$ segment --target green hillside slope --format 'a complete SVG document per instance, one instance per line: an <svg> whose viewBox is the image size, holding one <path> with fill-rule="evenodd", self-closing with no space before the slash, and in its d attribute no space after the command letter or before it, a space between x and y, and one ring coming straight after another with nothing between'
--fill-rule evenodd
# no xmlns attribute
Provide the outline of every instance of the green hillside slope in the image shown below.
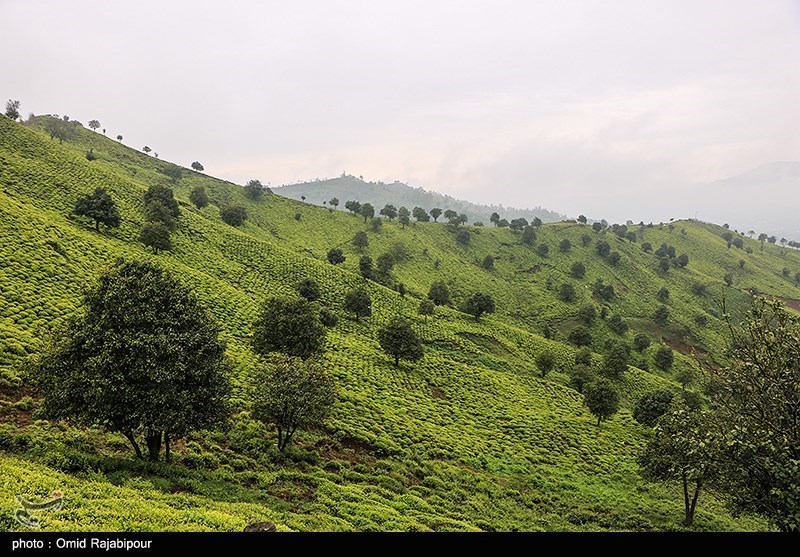
<svg viewBox="0 0 800 557"><path fill-rule="evenodd" d="M663 387L679 390L674 374L692 364L691 347L721 361L724 336L714 299L725 291L731 309L740 312L752 289L800 300L793 278L800 269L799 254L744 238L753 253L727 246L719 227L689 221L643 229L643 237L634 243L583 225L545 224L531 248L509 229L472 228L468 246L455 242L456 231L443 224L386 222L377 233L368 228L369 246L362 251L374 258L402 243L409 256L391 272L409 290L405 296L357 275L360 252L349 242L365 226L363 219L273 195L251 202L239 186L184 169L176 184L160 172L167 164L82 128L62 145L42 131L43 118L24 126L0 117L0 475L6 490L35 498L61 488L70 504L42 519L49 529L240 529L250 521L271 520L281 529L482 530L679 529L682 508L677 487L645 483L637 474L636 458L648 431L630 418L630 405L644 392ZM37 402L29 398L24 369L28 356L39 351L43 337L79 306L81 289L92 283L101 269L119 256L155 260L189 284L221 325L234 366L235 413L229 430L195 433L178 446L175 465L135 462L121 436L34 420ZM340 399L324 430L299 433L298 446L285 458L269 447L273 435L248 418L254 358L248 342L258 306L267 296L289 292L305 276L319 281L325 303L341 314L331 332L324 361L340 387ZM590 329L599 352L607 339L647 332L655 343L635 359L652 373L631 366L620 385L626 409L598 428L578 393L567 386L575 350L565 339L576 324L577 308L590 303L626 318L631 330L619 336L599 317ZM136 240L143 220L142 192L153 182L172 186L182 206L172 251L155 256ZM411 317L427 351L421 363L396 368L377 345L377 328L398 313ZM435 279L448 282L457 305L474 291L490 292L498 302L498 312L477 321L453 309L439 307L434 317L417 316L419 302ZM119 229L102 233L70 214L77 196L104 186L118 202L123 221ZM761 521L731 518L712 497L700 503L695 529L762 529ZM373 298L373 317L355 323L340 310L344 293L364 283ZM641 242L668 243L691 258L687 266L659 273L655 256L642 250ZM221 222L218 207L232 203L245 205L250 218L238 229ZM671 371L656 371L651 358L662 341L681 351ZM590 287L598 277L613 285L618 296L606 305L593 300ZM653 322L659 288L670 289L670 318L664 326ZM555 370L542 380L533 360L546 349L556 356ZM199 184L205 186L213 203L200 211L188 202L188 193ZM595 253L595 241L606 240L622 257L615 266ZM0 501L0 527L19 528L11 516L13 497ZM567 280L577 287L576 302L559 301L557 290ZM328 249L339 246L345 251L346 263L334 267L324 259ZM570 265L581 260L588 271L583 279L570 277ZM566 237L573 243L570 253L559 253L558 244ZM487 254L496 258L492 271L479 266ZM707 285L703 296L692 292L696 282ZM547 257L536 253L541 243L551 246ZM704 328L694 321L700 312L708 317ZM724 286L724 274L733 273L733 286ZM591 234L592 244L581 246L583 234ZM540 336L547 324L551 339Z"/></svg>
<svg viewBox="0 0 800 557"><path fill-rule="evenodd" d="M304 198L306 202L318 205L324 205L334 197L339 199L343 208L346 200L359 200L372 203L376 208L376 212L387 204L392 204L397 207L406 206L410 211L417 205L427 209L438 207L444 210L448 208L467 215L470 223L481 221L488 224L492 212L501 212L509 220L522 217L531 220L536 216L546 223L566 219L565 215L540 207L528 209L506 208L499 206L474 203L420 188L415 188L398 181L388 184L381 182L368 182L351 175L344 174L337 178L287 185L274 188L274 192L282 196L297 200Z"/></svg>

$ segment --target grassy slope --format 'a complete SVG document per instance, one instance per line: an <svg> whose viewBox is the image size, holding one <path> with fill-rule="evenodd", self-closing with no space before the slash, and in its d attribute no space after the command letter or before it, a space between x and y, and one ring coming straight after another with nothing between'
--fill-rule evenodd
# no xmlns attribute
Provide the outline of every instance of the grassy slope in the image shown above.
<svg viewBox="0 0 800 557"><path fill-rule="evenodd" d="M721 276L743 258L747 261L728 297L741 303L745 286L799 299L800 291L779 274L784 266L800 270L800 258L773 246L750 255L726 248L718 227L679 222L675 232L647 228L644 241L672 243L692 259L687 269L671 271L665 280L652 271L656 259L635 245L608 237L624 260L612 268L586 247L558 254L557 242L567 235L577 247L585 226L546 225L538 236L552 247L549 258L539 258L507 229L478 228L468 249L457 245L445 225L421 223L404 230L389 222L377 233L369 232L373 259L396 242L404 242L412 256L394 271L412 293L406 297L370 282L375 314L360 324L343 318L331 333L327 360L341 387L341 400L329 424L330 436L310 431L299 442L320 456L311 462L279 463L261 448L242 447L241 438L263 440L265 435L241 413L230 432L198 435L200 458L191 459L193 446L182 452L195 469L163 465L154 470L131 462L123 442L113 436L41 424L3 430L0 447L27 447L21 454L0 453L2 483L19 492L41 495L59 486L72 496L68 508L53 515L51 528L239 529L249 520L268 519L290 529L524 529L677 528L680 506L676 487L645 484L636 475L635 457L647 433L624 411L598 430L575 392L563 386L574 350L534 334L546 320L568 333L575 309L590 296L579 287L582 302L566 305L545 288L548 276L558 287L573 261L585 261L588 276L575 284L588 285L598 276L612 282L621 294L610 310L641 318L630 323L671 340L686 327L713 353L719 353L721 325L713 317L706 330L698 330L692 319L701 307L712 308L711 297L699 301L687 288L698 279L721 291ZM246 409L253 358L246 345L250 325L264 296L288 291L298 279L310 275L322 284L325 301L336 308L347 289L362 282L355 272L359 255L347 242L364 224L360 219L271 195L256 204L246 199L237 186L189 171L174 188L182 202L194 186L204 184L215 203L243 203L252 217L238 230L221 223L214 204L200 211L185 203L172 253L153 257L135 241L141 218L141 194L151 182L169 181L155 170L163 163L83 129L75 140L60 146L41 132L0 119L0 353L6 422L22 415L19 366L49 328L76 309L80 292L105 264L120 256L156 259L190 284L222 324L234 362L237 403ZM377 348L376 328L396 312L415 316L417 299L437 278L449 281L459 300L472 290L490 291L498 300L498 313L478 323L454 311L442 308L434 319L414 318L428 348L421 364L394 369ZM125 222L119 230L100 235L68 215L76 196L99 186L106 187L118 201ZM705 500L698 518L698 528L761 528L758 522L730 519L715 501ZM647 319L658 305L653 294L665 283L672 290L673 323L662 331ZM626 401L669 380L632 368L623 384ZM557 369L545 381L537 377L533 357L546 347L557 353ZM335 245L343 246L349 258L337 268L324 262L325 251ZM484 271L476 264L487 254L499 256L494 271ZM610 334L601 321L593 329L598 347ZM89 163L83 155L90 146L100 158ZM96 509L96 499L106 501L105 511Z"/></svg>

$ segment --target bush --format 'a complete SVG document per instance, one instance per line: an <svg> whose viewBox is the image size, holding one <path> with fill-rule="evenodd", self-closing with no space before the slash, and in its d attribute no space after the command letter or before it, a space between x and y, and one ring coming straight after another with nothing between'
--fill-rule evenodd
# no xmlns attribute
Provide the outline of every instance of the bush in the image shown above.
<svg viewBox="0 0 800 557"><path fill-rule="evenodd" d="M562 253L567 253L571 250L572 246L572 244L570 240L566 238L563 238L559 244L559 251Z"/></svg>
<svg viewBox="0 0 800 557"><path fill-rule="evenodd" d="M656 293L656 298L663 303L665 303L669 300L670 294L669 289L665 287L663 287Z"/></svg>
<svg viewBox="0 0 800 557"><path fill-rule="evenodd" d="M603 258L607 257L610 253L611 249L610 245L607 241L603 240L599 240L595 246L596 252Z"/></svg>
<svg viewBox="0 0 800 557"><path fill-rule="evenodd" d="M459 244L464 245L469 245L471 238L471 233L467 230L461 230L456 236L456 240Z"/></svg>
<svg viewBox="0 0 800 557"><path fill-rule="evenodd" d="M493 299L490 295L478 292L468 298L461 307L461 311L474 316L477 321L481 316L485 313L493 313L495 310L495 303Z"/></svg>
<svg viewBox="0 0 800 557"><path fill-rule="evenodd" d="M223 221L229 225L237 227L242 225L248 217L245 207L238 206L227 206L220 211L220 216Z"/></svg>
<svg viewBox="0 0 800 557"><path fill-rule="evenodd" d="M325 327L330 328L335 327L338 322L338 316L330 309L326 307L320 308L319 317L320 321Z"/></svg>
<svg viewBox="0 0 800 557"><path fill-rule="evenodd" d="M597 317L597 312L594 305L588 304L583 306L578 310L577 314L577 318L586 325L589 326L593 325Z"/></svg>
<svg viewBox="0 0 800 557"><path fill-rule="evenodd" d="M622 343L612 341L607 347L604 356L604 360L602 370L604 375L613 379L620 379L627 370L629 361L629 354L626 346Z"/></svg>
<svg viewBox="0 0 800 557"><path fill-rule="evenodd" d="M368 317L372 314L371 305L371 299L365 288L354 288L347 293L344 302L344 309L354 315L357 321L359 321L361 317Z"/></svg>
<svg viewBox="0 0 800 557"><path fill-rule="evenodd" d="M583 279L586 273L586 268L582 262L575 262L571 267L571 275L576 278L579 279Z"/></svg>
<svg viewBox="0 0 800 557"><path fill-rule="evenodd" d="M607 323L610 330L615 333L619 335L623 335L628 331L629 327L627 322L618 314L614 314L608 319Z"/></svg>
<svg viewBox="0 0 800 557"><path fill-rule="evenodd" d="M593 285L592 289L594 294L603 301L610 302L614 299L615 295L615 291L612 285L606 285L602 279L598 278Z"/></svg>
<svg viewBox="0 0 800 557"><path fill-rule="evenodd" d="M422 299L419 304L418 313L421 315L433 315L435 312L435 305L433 301L429 299Z"/></svg>
<svg viewBox="0 0 800 557"><path fill-rule="evenodd" d="M298 283L297 288L298 293L304 298L310 302L318 300L321 296L320 288L317 282L311 278L306 278Z"/></svg>
<svg viewBox="0 0 800 557"><path fill-rule="evenodd" d="M660 325L666 325L670 315L669 309L665 306L661 305L656 311L654 315L654 321Z"/></svg>
<svg viewBox="0 0 800 557"><path fill-rule="evenodd" d="M451 302L449 290L446 284L442 281L437 281L432 284L429 290L428 297L431 300L437 305L450 305Z"/></svg>
<svg viewBox="0 0 800 557"><path fill-rule="evenodd" d="M641 424L651 427L655 426L659 418L668 411L672 402L674 395L671 391L665 389L647 393L637 400L633 413L633 418Z"/></svg>
<svg viewBox="0 0 800 557"><path fill-rule="evenodd" d="M638 352L642 352L650 346L651 342L649 336L643 333L639 333L634 336L633 341L633 348Z"/></svg>
<svg viewBox="0 0 800 557"><path fill-rule="evenodd" d="M581 244L585 247L589 245L592 241L592 237L590 235L586 234L582 234L581 237Z"/></svg>
<svg viewBox="0 0 800 557"><path fill-rule="evenodd" d="M610 254L608 259L611 264L616 266L620 261L621 260L621 256L619 252L615 251Z"/></svg>
<svg viewBox="0 0 800 557"><path fill-rule="evenodd" d="M342 263L347 259L340 248L331 248L327 253L327 259L330 264L337 265Z"/></svg>
<svg viewBox="0 0 800 557"><path fill-rule="evenodd" d="M559 299L570 304L576 300L576 291L574 287L571 283L563 283L560 288L558 296L559 296Z"/></svg>
<svg viewBox="0 0 800 557"><path fill-rule="evenodd" d="M571 331L568 337L568 341L576 346L591 346L593 343L592 335L590 331L587 327L579 325Z"/></svg>
<svg viewBox="0 0 800 557"><path fill-rule="evenodd" d="M588 345L580 348L575 352L574 361L575 365L584 365L591 368L592 362L592 352Z"/></svg>
<svg viewBox="0 0 800 557"><path fill-rule="evenodd" d="M658 349L653 357L654 363L660 370L665 371L669 370L672 366L674 361L674 355L672 349L667 346L662 345Z"/></svg>
<svg viewBox="0 0 800 557"><path fill-rule="evenodd" d="M196 186L191 192L189 196L189 200L199 209L201 209L209 205L210 201L205 189L203 186Z"/></svg>
<svg viewBox="0 0 800 557"><path fill-rule="evenodd" d="M487 255L483 260L481 264L481 267L486 270L490 270L494 268L494 257L490 255Z"/></svg>

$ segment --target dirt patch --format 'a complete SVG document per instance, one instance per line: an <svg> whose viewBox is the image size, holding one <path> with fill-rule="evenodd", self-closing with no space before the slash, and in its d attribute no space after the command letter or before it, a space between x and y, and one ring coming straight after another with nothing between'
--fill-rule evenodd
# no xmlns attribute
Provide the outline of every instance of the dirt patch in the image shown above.
<svg viewBox="0 0 800 557"><path fill-rule="evenodd" d="M800 300L790 298L776 297L781 301L788 307L795 311L800 313Z"/></svg>
<svg viewBox="0 0 800 557"><path fill-rule="evenodd" d="M529 274L533 274L537 273L541 271L541 266L538 264L535 265L529 268L516 271L518 273Z"/></svg>
<svg viewBox="0 0 800 557"><path fill-rule="evenodd" d="M687 344L683 340L671 338L672 339L665 338L661 339L672 349L686 355L698 355L702 357L707 356L707 351L700 347Z"/></svg>
<svg viewBox="0 0 800 557"><path fill-rule="evenodd" d="M349 436L346 436L338 442L330 438L325 438L316 442L314 446L319 450L320 456L328 460L335 460L353 463L362 463L374 461L374 454L377 452L377 448L368 443Z"/></svg>
<svg viewBox="0 0 800 557"><path fill-rule="evenodd" d="M33 423L33 409L24 409L14 405L22 399L31 396L31 391L27 386L13 387L5 386L0 388L0 400L4 401L7 405L0 406L0 423L10 423L20 428L28 426Z"/></svg>
<svg viewBox="0 0 800 557"><path fill-rule="evenodd" d="M431 394L433 398L438 399L444 399L445 395L443 393L439 388L434 386L430 386Z"/></svg>
<svg viewBox="0 0 800 557"><path fill-rule="evenodd" d="M307 483L298 481L286 480L279 480L271 485L268 490L268 493L273 496L289 502L308 501L313 500L315 493L315 488Z"/></svg>
<svg viewBox="0 0 800 557"><path fill-rule="evenodd" d="M464 331L456 332L457 335L470 341L479 347L485 350L490 354L504 358L514 357L516 355L508 349L505 345L496 339L490 336Z"/></svg>

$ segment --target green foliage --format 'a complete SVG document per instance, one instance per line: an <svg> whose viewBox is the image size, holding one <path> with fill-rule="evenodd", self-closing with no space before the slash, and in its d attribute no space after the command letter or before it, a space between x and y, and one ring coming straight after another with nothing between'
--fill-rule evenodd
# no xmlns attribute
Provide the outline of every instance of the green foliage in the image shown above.
<svg viewBox="0 0 800 557"><path fill-rule="evenodd" d="M653 361L658 368L664 371L670 370L674 362L674 354L671 348L662 344L654 354Z"/></svg>
<svg viewBox="0 0 800 557"><path fill-rule="evenodd" d="M100 276L97 284L85 294L83 311L67 322L38 360L31 373L44 397L43 411L50 419L67 418L90 424L99 424L125 435L140 457L141 452L135 438L143 431L151 460L157 460L164 435L174 438L216 423L225 416L229 387L224 343L219 339L217 325L189 291L166 271L150 263L120 260Z"/></svg>
<svg viewBox="0 0 800 557"><path fill-rule="evenodd" d="M362 250L369 246L369 240L366 232L362 231L358 231L354 236L352 242L353 246L360 250Z"/></svg>
<svg viewBox="0 0 800 557"><path fill-rule="evenodd" d="M368 279L373 278L374 274L373 262L371 257L366 255L362 255L359 260L359 272L363 277Z"/></svg>
<svg viewBox="0 0 800 557"><path fill-rule="evenodd" d="M395 259L391 253L384 253L379 255L376 261L376 265L378 272L384 275L388 275L391 271L395 264Z"/></svg>
<svg viewBox="0 0 800 557"><path fill-rule="evenodd" d="M494 268L494 257L490 255L486 255L481 263L481 267L486 270L490 270Z"/></svg>
<svg viewBox="0 0 800 557"><path fill-rule="evenodd" d="M144 201L149 222L162 222L171 229L175 220L179 218L180 214L180 209L177 201L171 188L157 184L152 184L144 194Z"/></svg>
<svg viewBox="0 0 800 557"><path fill-rule="evenodd" d="M682 483L684 504L684 526L691 526L694 520L697 502L702 489L717 473L715 459L717 441L710 428L708 415L702 412L692 411L682 405L677 405L672 410L660 418L652 436L639 459L642 474L647 478L660 481L677 481Z"/></svg>
<svg viewBox="0 0 800 557"><path fill-rule="evenodd" d="M196 171L200 172L204 171L204 167L199 161L195 161L191 163L191 168Z"/></svg>
<svg viewBox="0 0 800 557"><path fill-rule="evenodd" d="M583 247L585 247L592 243L592 238L590 235L586 234L582 234L580 238L581 243Z"/></svg>
<svg viewBox="0 0 800 557"><path fill-rule="evenodd" d="M537 367L540 371L542 377L544 378L553 368L555 364L555 358L552 352L548 351L544 351L537 355L535 362Z"/></svg>
<svg viewBox="0 0 800 557"><path fill-rule="evenodd" d="M549 248L548 244L544 243L540 243L536 248L536 252L539 256L543 257L547 257L549 253Z"/></svg>
<svg viewBox="0 0 800 557"><path fill-rule="evenodd" d="M592 304L587 304L578 309L576 316L581 322L588 326L592 326L596 320L597 316L597 312L595 306Z"/></svg>
<svg viewBox="0 0 800 557"><path fill-rule="evenodd" d="M610 342L605 351L603 359L603 364L601 370L606 377L617 380L621 379L624 373L628 370L629 358L629 353L625 345L619 342Z"/></svg>
<svg viewBox="0 0 800 557"><path fill-rule="evenodd" d="M9 99L5 106L5 116L13 120L19 119L20 115L19 111L20 107L20 100L13 100Z"/></svg>
<svg viewBox="0 0 800 557"><path fill-rule="evenodd" d="M343 308L354 315L358 321L363 317L368 317L372 315L372 302L370 296L364 288L354 288L346 294Z"/></svg>
<svg viewBox="0 0 800 557"><path fill-rule="evenodd" d="M588 365L578 364L571 369L569 375L569 386L579 393L583 393L586 386L594 382L597 378Z"/></svg>
<svg viewBox="0 0 800 557"><path fill-rule="evenodd" d="M320 354L324 348L327 331L321 322L317 311L305 298L299 299L273 297L266 300L253 327L252 347L255 354L266 355L275 352L306 359Z"/></svg>
<svg viewBox="0 0 800 557"><path fill-rule="evenodd" d="M568 253L570 252L572 247L572 242L567 238L563 238L559 243L559 251L562 253Z"/></svg>
<svg viewBox="0 0 800 557"><path fill-rule="evenodd" d="M477 321L485 313L493 313L495 310L495 304L494 300L490 295L479 292L472 294L462 305L461 309L463 312L474 316Z"/></svg>
<svg viewBox="0 0 800 557"><path fill-rule="evenodd" d="M536 242L537 236L535 228L531 226L524 226L521 238L521 242L526 245L532 245Z"/></svg>
<svg viewBox="0 0 800 557"><path fill-rule="evenodd" d="M669 289L667 287L663 287L657 292L656 297L659 301L663 303L667 303L669 301L670 295Z"/></svg>
<svg viewBox="0 0 800 557"><path fill-rule="evenodd" d="M602 258L608 257L611 251L611 246L607 241L603 240L598 240L595 246L596 251Z"/></svg>
<svg viewBox="0 0 800 557"><path fill-rule="evenodd" d="M146 246L152 249L156 255L161 251L168 251L172 249L172 245L169 228L161 222L148 222L144 224L140 233L139 240Z"/></svg>
<svg viewBox="0 0 800 557"><path fill-rule="evenodd" d="M203 186L198 186L193 188L189 196L189 200L199 209L202 209L210 204L210 200Z"/></svg>
<svg viewBox="0 0 800 557"><path fill-rule="evenodd" d="M260 200L263 196L265 189L260 180L254 179L250 179L244 187L245 195L254 201Z"/></svg>
<svg viewBox="0 0 800 557"><path fill-rule="evenodd" d="M401 317L394 317L383 327L378 332L378 340L382 349L393 358L396 366L398 366L400 359L411 361L417 361L421 359L424 354L421 342L418 335L413 329L409 321Z"/></svg>
<svg viewBox="0 0 800 557"><path fill-rule="evenodd" d="M628 323L618 314L613 314L607 321L608 328L613 332L618 335L624 335L628 331L629 327Z"/></svg>
<svg viewBox="0 0 800 557"><path fill-rule="evenodd" d="M609 302L613 301L616 295L613 285L605 284L603 278L597 278L595 282L592 287L593 294L599 298L604 301Z"/></svg>
<svg viewBox="0 0 800 557"><path fill-rule="evenodd" d="M571 265L570 273L574 278L581 279L585 277L586 273L586 269L585 265L581 262L576 262Z"/></svg>
<svg viewBox="0 0 800 557"><path fill-rule="evenodd" d="M674 395L670 390L664 389L649 392L638 399L633 411L633 418L638 422L649 427L655 426L659 418L667 412L670 408Z"/></svg>
<svg viewBox="0 0 800 557"><path fill-rule="evenodd" d="M646 252L650 252L653 250L652 245L650 242L643 242L641 246L643 251Z"/></svg>
<svg viewBox="0 0 800 557"><path fill-rule="evenodd" d="M653 317L654 321L660 325L665 326L670 316L670 312L667 307L662 305L657 308L655 312Z"/></svg>
<svg viewBox="0 0 800 557"><path fill-rule="evenodd" d="M584 346L575 351L574 363L577 365L583 365L588 367L592 367L592 350L588 347Z"/></svg>
<svg viewBox="0 0 800 557"><path fill-rule="evenodd" d="M242 206L238 205L225 206L220 211L220 218L228 225L236 227L243 225L248 216L246 209Z"/></svg>
<svg viewBox="0 0 800 557"><path fill-rule="evenodd" d="M391 220L397 217L397 210L395 206L391 204L387 204L380 210L379 214Z"/></svg>
<svg viewBox="0 0 800 557"><path fill-rule="evenodd" d="M312 278L308 277L300 281L296 287L299 294L309 302L313 302L321 298L321 290L317 281Z"/></svg>
<svg viewBox="0 0 800 557"><path fill-rule="evenodd" d="M585 402L590 411L597 419L597 426L599 427L602 421L606 420L615 414L619 409L619 394L617 389L609 380L599 379L590 383L584 387L584 396Z"/></svg>
<svg viewBox="0 0 800 557"><path fill-rule="evenodd" d="M467 230L462 230L457 233L456 237L456 241L460 244L465 246L469 244L471 239L471 233Z"/></svg>
<svg viewBox="0 0 800 557"><path fill-rule="evenodd" d="M446 306L451 304L451 301L449 289L443 281L436 281L431 286L428 293L428 298L434 302L434 304L441 306Z"/></svg>
<svg viewBox="0 0 800 557"><path fill-rule="evenodd" d="M621 258L621 254L616 251L612 251L608 257L608 260L610 264L615 266L620 262Z"/></svg>
<svg viewBox="0 0 800 557"><path fill-rule="evenodd" d="M560 288L558 296L560 300L567 303L571 303L575 301L577 297L577 294L574 286L570 283L563 283Z"/></svg>
<svg viewBox="0 0 800 557"><path fill-rule="evenodd" d="M95 221L95 228L99 233L99 225L102 224L107 228L119 228L121 219L116 204L109 194L102 188L96 188L92 194L88 195L79 196L74 206L73 213L78 216L85 216Z"/></svg>
<svg viewBox="0 0 800 557"><path fill-rule="evenodd" d="M168 164L161 169L160 170L161 173L169 178L173 183L177 183L181 179L183 175L181 168L175 165Z"/></svg>
<svg viewBox="0 0 800 557"><path fill-rule="evenodd" d="M430 215L421 207L417 206L412 209L412 214L413 218L419 222L430 222Z"/></svg>
<svg viewBox="0 0 800 557"><path fill-rule="evenodd" d="M274 359L260 369L257 376L252 409L252 414L254 418L266 424L274 424L278 435L277 444L279 451L284 451L298 428L321 426L329 415L337 397L337 390L333 378L315 361L283 356Z"/></svg>
<svg viewBox="0 0 800 557"><path fill-rule="evenodd" d="M593 342L591 331L586 327L580 324L571 331L568 337L568 341L576 346L583 347L592 346Z"/></svg>
<svg viewBox="0 0 800 557"><path fill-rule="evenodd" d="M435 305L433 301L429 299L422 299L419 304L418 313L425 316L434 315L435 311Z"/></svg>
<svg viewBox="0 0 800 557"><path fill-rule="evenodd" d="M364 224L369 219L373 218L375 215L375 210L372 204L368 203L363 203L358 212L364 219Z"/></svg>
<svg viewBox="0 0 800 557"><path fill-rule="evenodd" d="M330 264L334 265L338 265L345 262L346 257L343 252L340 248L330 248L327 253L327 260Z"/></svg>
<svg viewBox="0 0 800 557"><path fill-rule="evenodd" d="M643 333L637 333L633 339L633 349L638 352L642 352L646 350L650 346L651 342L650 338L647 334Z"/></svg>

